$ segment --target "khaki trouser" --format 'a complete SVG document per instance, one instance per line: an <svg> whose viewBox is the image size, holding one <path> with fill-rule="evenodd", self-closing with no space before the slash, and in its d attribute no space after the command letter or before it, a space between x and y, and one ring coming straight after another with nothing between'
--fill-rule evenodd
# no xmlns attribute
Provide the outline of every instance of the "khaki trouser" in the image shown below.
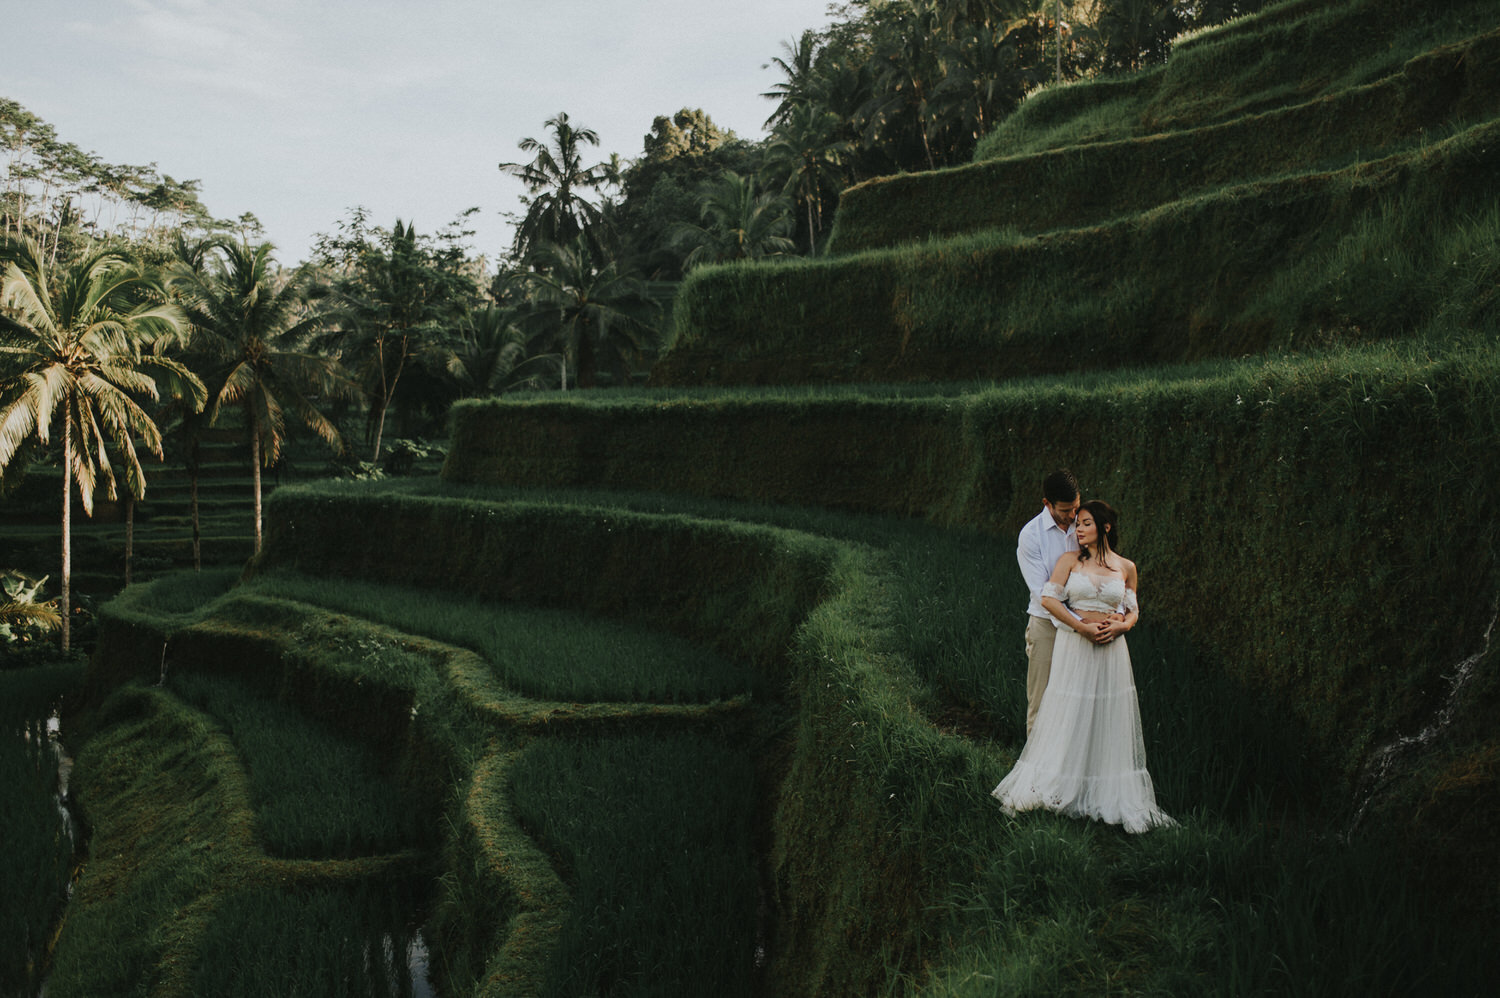
<svg viewBox="0 0 1500 998"><path fill-rule="evenodd" d="M1057 629L1051 616L1043 618L1028 615L1028 624L1025 632L1028 667L1026 688L1027 694L1026 732L1029 738L1044 693L1048 684Z"/></svg>

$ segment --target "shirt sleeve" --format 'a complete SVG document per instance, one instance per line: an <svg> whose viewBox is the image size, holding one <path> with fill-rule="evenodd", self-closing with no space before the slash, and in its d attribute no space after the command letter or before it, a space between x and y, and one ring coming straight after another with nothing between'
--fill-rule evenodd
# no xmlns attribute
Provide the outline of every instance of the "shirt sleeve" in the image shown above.
<svg viewBox="0 0 1500 998"><path fill-rule="evenodd" d="M1018 542L1017 557L1021 572L1033 599L1040 599L1042 588L1050 577L1054 566L1046 564L1041 549L1040 540L1029 526L1022 529Z"/></svg>

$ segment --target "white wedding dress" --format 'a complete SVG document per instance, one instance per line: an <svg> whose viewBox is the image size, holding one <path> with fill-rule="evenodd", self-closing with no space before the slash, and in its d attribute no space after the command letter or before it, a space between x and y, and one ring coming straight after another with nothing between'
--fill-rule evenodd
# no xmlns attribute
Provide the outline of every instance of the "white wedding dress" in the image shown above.
<svg viewBox="0 0 1500 998"><path fill-rule="evenodd" d="M1009 815L1036 808L1118 824L1133 834L1176 823L1156 805L1154 786L1147 770L1141 720L1129 654L1123 635L1104 645L1093 643L1065 625L1057 633L1049 679L1031 733L1013 769L992 792ZM1099 578L1074 570L1062 588L1050 583L1043 593L1059 597L1076 611L1116 612L1135 605L1135 594L1118 578Z"/></svg>

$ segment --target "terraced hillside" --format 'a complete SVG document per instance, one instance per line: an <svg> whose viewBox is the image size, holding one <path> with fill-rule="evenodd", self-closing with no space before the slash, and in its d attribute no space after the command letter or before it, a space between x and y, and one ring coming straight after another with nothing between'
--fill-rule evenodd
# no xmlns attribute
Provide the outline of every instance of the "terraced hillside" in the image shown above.
<svg viewBox="0 0 1500 998"><path fill-rule="evenodd" d="M664 385L926 381L1012 377L1369 343L1416 335L1446 339L1496 322L1492 254L1500 164L1500 51L1492 4L1450 0L1425 6L1419 25L1405 3L1363 1L1280 5L1233 28L1194 37L1161 69L1120 81L1039 93L985 142L988 158L962 168L872 181L844 193L829 258L788 268L723 268L694 274L679 297L677 344L655 376Z"/></svg>
<svg viewBox="0 0 1500 998"><path fill-rule="evenodd" d="M247 449L235 429L205 430L198 476L199 538L204 564L242 564L253 552L252 480ZM193 566L192 479L175 440L169 438L166 445L167 459L159 465L146 462L147 496L133 510L131 577L141 581L165 572ZM57 509L61 480L59 468L51 466L31 468L18 491L4 501L7 563L58 580L60 538ZM76 503L73 518L73 576L75 592L103 597L116 593L124 585L127 512L124 500L110 500L102 487L94 497L94 512L90 517ZM266 491L276 488L275 476L267 476Z"/></svg>
<svg viewBox="0 0 1500 998"><path fill-rule="evenodd" d="M1500 361L1494 353L1500 280L1500 95L1494 3L1436 2L1419 19L1391 0L1292 1L1184 42L1164 69L1036 94L966 168L875 182L846 193L827 259L698 271L681 292L679 337L650 390L462 403L441 477L398 483L318 483L277 490L253 580L227 591L164 578L107 606L82 720L96 732L78 763L97 846L58 944L55 994L183 993L224 954L222 925L249 893L312 937L314 889L417 881L433 976L442 995L622 993L824 995L1483 993L1500 971L1491 941L1500 922L1500 674L1491 641L1500 606L1499 532L1486 514L1500 474ZM1143 625L1130 635L1153 778L1181 828L1138 836L1043 815L1004 819L987 795L1021 750L1023 589L1012 564L1015 530L1036 511L1040 479L1060 463L1122 511L1123 550L1141 565ZM276 710L312 720L373 759L372 787L435 819L346 856L283 869L266 837L276 807L318 812L317 795L233 796L257 762L207 695L173 677L242 682ZM195 856L181 875L115 848L187 800L193 828L164 827L160 857ZM141 915L125 960L85 957L126 900ZM154 723L184 747L123 770L112 758ZM682 885L707 869L725 908L709 917ZM596 627L623 628L572 659L549 654ZM517 611L572 615L537 641ZM686 950L719 953L720 978L686 959ZM250 962L295 971L297 960L270 952ZM185 769L215 766L217 791Z"/></svg>
<svg viewBox="0 0 1500 998"><path fill-rule="evenodd" d="M253 477L244 433L232 415L219 426L202 430L198 443L197 475L191 473L177 429L167 429L162 462L146 461L147 492L130 513L123 499L110 500L102 487L96 492L92 516L75 503L73 518L73 586L87 603L116 594L126 582L125 561L128 517L131 549L130 579L138 582L194 566L193 492L196 486L198 561L205 566L243 565L254 551ZM50 465L31 468L17 490L3 502L5 563L37 577L48 574L53 595L60 570L60 534L57 510L61 471ZM340 471L323 443L293 436L280 463L262 474L262 494L266 498L283 483L326 477ZM441 456L418 458L401 473L434 474L441 465Z"/></svg>

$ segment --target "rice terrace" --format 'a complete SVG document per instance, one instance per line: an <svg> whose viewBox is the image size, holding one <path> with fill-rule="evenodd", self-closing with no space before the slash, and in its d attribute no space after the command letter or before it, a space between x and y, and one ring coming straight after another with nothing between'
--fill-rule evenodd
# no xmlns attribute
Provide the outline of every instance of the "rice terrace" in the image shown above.
<svg viewBox="0 0 1500 998"><path fill-rule="evenodd" d="M278 270L247 234L186 210L129 240L43 214L13 170L4 201L0 445L0 642L0 996L198 996L1490 995L1500 976L1500 139L1500 5L1490 0L1287 0L1246 3L889 0L842 7L843 22L787 46L772 137L764 145L719 135L702 111L661 119L604 208L574 212L539 181L500 275L478 274L454 242L353 216L304 268ZM1139 834L1042 810L1007 816L988 795L1025 744L1025 583L1016 569L1017 531L1040 510L1042 479L1061 465L1120 512L1124 553L1141 568L1141 617L1129 644L1157 801L1179 824ZM887 73L927 65L915 29L1003 49L1013 93L965 124L901 117ZM727 253L713 199L724 191L783 214L759 252ZM101 355L64 393L66 349L39 375L26 338L72 339ZM827 129L817 170L774 173L796 122ZM6 101L8 150L50 163L40 124ZM563 161L588 141L563 114L547 122ZM1153 32L1121 42L1121 11L1156 11Z"/></svg>

